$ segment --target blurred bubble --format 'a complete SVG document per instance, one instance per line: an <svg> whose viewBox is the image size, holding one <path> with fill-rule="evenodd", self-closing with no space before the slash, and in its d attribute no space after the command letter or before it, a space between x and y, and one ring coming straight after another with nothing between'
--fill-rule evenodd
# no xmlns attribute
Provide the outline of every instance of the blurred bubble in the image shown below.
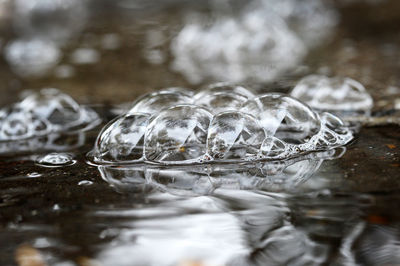
<svg viewBox="0 0 400 266"><path fill-rule="evenodd" d="M50 41L42 39L30 39L26 40L22 39L18 39L8 43L4 51L4 56L14 72L23 77L41 77L50 71L58 62L61 56L61 53L58 47Z"/></svg>
<svg viewBox="0 0 400 266"><path fill-rule="evenodd" d="M86 0L15 0L14 3L15 13L13 17L13 23L20 36L31 37L37 37L53 41L59 44L62 44L82 30L87 20Z"/></svg>

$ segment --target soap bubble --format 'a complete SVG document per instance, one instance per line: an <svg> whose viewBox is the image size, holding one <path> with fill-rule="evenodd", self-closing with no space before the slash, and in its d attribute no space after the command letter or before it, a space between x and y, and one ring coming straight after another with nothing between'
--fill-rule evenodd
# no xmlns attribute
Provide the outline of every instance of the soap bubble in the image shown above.
<svg viewBox="0 0 400 266"><path fill-rule="evenodd" d="M246 98L247 99L251 99L255 97L255 93L249 88L245 87L246 86L237 85L227 82L218 82L207 86L196 94L194 97L195 101L200 100L205 96L208 95L222 93L229 93L237 95L239 95Z"/></svg>
<svg viewBox="0 0 400 266"><path fill-rule="evenodd" d="M147 160L160 162L165 161L173 162L186 161L197 162L204 155L206 147L206 141L208 129L212 118L212 114L204 108L192 105L179 105L160 112L150 123L146 131L144 153Z"/></svg>
<svg viewBox="0 0 400 266"><path fill-rule="evenodd" d="M75 161L73 158L72 154L66 153L60 153L52 152L54 153L50 153L38 158L36 161L37 164L41 166L48 167L59 167L71 165L75 163Z"/></svg>
<svg viewBox="0 0 400 266"><path fill-rule="evenodd" d="M298 143L304 143L306 139L317 133L320 128L320 123L317 115L307 106L295 99L291 97L276 93L269 93L258 97L245 103L240 111L254 115L257 117L269 136L275 136L283 140Z"/></svg>
<svg viewBox="0 0 400 266"><path fill-rule="evenodd" d="M291 96L295 97L306 103L313 108L321 110L336 111L369 111L373 105L373 101L371 96L367 92L362 84L350 78L339 78L337 77L331 78L321 75L309 75L302 79L291 92Z"/></svg>
<svg viewBox="0 0 400 266"><path fill-rule="evenodd" d="M241 159L245 158L248 159L255 158L258 154L261 145L265 137L265 133L264 130L256 119L256 118L248 114L235 111L233 112L224 112L215 116L212 121L208 132L207 143L207 152L211 157L219 159Z"/></svg>
<svg viewBox="0 0 400 266"><path fill-rule="evenodd" d="M182 104L189 104L193 101L189 96L179 92L177 90L171 91L165 90L167 91L161 91L152 93L145 95L137 100L134 104L129 113L138 113L136 112L152 114L160 112L161 110L175 105Z"/></svg>
<svg viewBox="0 0 400 266"><path fill-rule="evenodd" d="M248 89L244 87L240 86L232 85L225 83L217 83L207 87L203 90L194 95L194 100L197 105L203 106L210 110L213 114L217 114L221 112L228 111L233 111L237 110L249 99L253 98L254 94Z"/></svg>
<svg viewBox="0 0 400 266"><path fill-rule="evenodd" d="M41 91L30 94L21 101L11 106L0 109L0 141L21 140L33 137L38 137L47 135L51 133L60 132L75 132L79 130L85 130L93 127L101 122L98 116L92 109L86 107L80 106L69 96L55 89L42 89Z"/></svg>
<svg viewBox="0 0 400 266"><path fill-rule="evenodd" d="M119 117L113 120L106 125L99 134L96 142L96 146L93 154L96 161L129 161L140 160L143 154L144 138L145 131L150 116L147 114L137 113L135 114L131 113Z"/></svg>
<svg viewBox="0 0 400 266"><path fill-rule="evenodd" d="M260 149L261 153L260 155L265 158L277 158L281 157L281 158L285 157L288 152L288 145L283 141L277 138L272 136L267 136L269 137L265 138Z"/></svg>
<svg viewBox="0 0 400 266"><path fill-rule="evenodd" d="M5 54L5 58L15 73L23 77L39 77L44 75L51 70L58 62L61 56L61 53L58 47L50 41L42 39L27 39L29 40L19 39L20 40L15 40L8 43L4 50Z"/></svg>

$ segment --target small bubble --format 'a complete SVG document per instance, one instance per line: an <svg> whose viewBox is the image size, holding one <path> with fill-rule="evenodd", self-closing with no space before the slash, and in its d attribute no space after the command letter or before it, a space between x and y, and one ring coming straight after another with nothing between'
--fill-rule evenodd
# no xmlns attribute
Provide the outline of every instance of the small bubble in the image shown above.
<svg viewBox="0 0 400 266"><path fill-rule="evenodd" d="M26 175L29 177L32 178L40 177L41 175L41 174L36 172L33 172Z"/></svg>
<svg viewBox="0 0 400 266"><path fill-rule="evenodd" d="M74 160L72 155L68 153L57 153L53 152L55 153L50 153L37 159L37 164L41 166L48 167L57 167L68 166L73 164L77 161Z"/></svg>
<svg viewBox="0 0 400 266"><path fill-rule="evenodd" d="M77 183L79 184L77 185L82 186L89 186L93 184L93 182L88 180L83 180Z"/></svg>

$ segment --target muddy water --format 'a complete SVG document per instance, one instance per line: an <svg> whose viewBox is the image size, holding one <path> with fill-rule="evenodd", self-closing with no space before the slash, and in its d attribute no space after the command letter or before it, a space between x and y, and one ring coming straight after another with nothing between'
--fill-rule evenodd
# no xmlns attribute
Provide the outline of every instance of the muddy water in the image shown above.
<svg viewBox="0 0 400 266"><path fill-rule="evenodd" d="M397 209L400 202L400 126L386 121L397 121L400 95L399 35L400 15L398 1L334 1L330 7L336 14L336 25L328 28L330 33L313 46L305 45L307 52L293 54L297 59L292 70L286 65L268 69L270 80L261 80L254 74L247 81L259 92L272 90L286 92L304 75L316 72L324 74L349 76L362 82L374 99L373 123L362 127L355 140L332 156L313 156L280 165L270 164L262 166L230 166L207 168L153 168L141 165L133 167L97 167L86 163L86 153L91 150L101 126L79 136L81 147L66 148L64 152L73 157L73 163L51 167L37 163L49 150L19 153L11 151L1 156L0 165L0 265L297 265L399 265L400 218ZM5 58L0 63L2 104L14 103L18 93L26 89L38 90L42 87L57 87L74 97L78 102L90 104L106 122L112 118L115 105L131 101L145 92L168 86L186 86L195 89L214 80L221 80L221 73L215 77L203 68L196 68L196 76L185 73L182 68L171 68L176 56L169 47L186 22L184 15L194 10L208 12L210 7L191 2L177 1L142 3L95 1L89 3L79 25L58 48L61 56L47 71L34 76L15 70ZM2 43L26 37L30 30L17 30L13 16L1 15ZM66 143L76 143L74 136L64 137ZM197 61L206 64L210 61L194 57ZM263 169L262 181L259 176L257 169ZM296 36L303 36L300 29ZM41 32L33 31L35 36Z"/></svg>

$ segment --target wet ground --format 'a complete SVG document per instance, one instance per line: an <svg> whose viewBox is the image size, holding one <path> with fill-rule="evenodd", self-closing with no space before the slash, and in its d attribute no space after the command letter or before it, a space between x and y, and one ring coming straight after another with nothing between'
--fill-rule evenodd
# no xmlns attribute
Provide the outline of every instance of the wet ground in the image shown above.
<svg viewBox="0 0 400 266"><path fill-rule="evenodd" d="M400 4L396 1L343 1L330 2L339 19L324 41L308 48L308 52L292 68L283 70L269 81L255 79L243 80L260 91L274 90L286 92L304 75L317 72L326 74L347 76L359 80L374 98L373 120L367 120L351 144L335 152L337 158L324 159L323 155L304 158L284 165L284 175L275 175L270 164L264 165L266 182L254 189L251 183L256 175L235 166L218 169L148 169L144 167L98 167L88 164L85 156L92 148L100 126L84 134L84 146L65 150L74 155L75 164L62 167L44 167L35 163L37 157L49 151L17 153L12 151L0 156L0 265L319 265L400 265L400 215L398 211L400 200L400 128L398 123L400 99ZM79 103L91 104L106 122L113 117L112 106L131 101L143 93L168 86L183 86L195 89L214 80L210 75L194 83L183 71L171 70L174 55L169 51L170 43L184 25L184 15L191 10L209 11L207 5L184 1L152 2L92 1L88 5L87 14L80 27L61 47L62 57L40 76L26 75L13 69L3 56L0 63L1 104L8 104L16 100L19 93L26 89L38 90L42 87L57 87L74 97ZM6 3L1 7L10 12L0 12L3 49L8 41L25 36L26 31L16 30L10 6ZM93 49L86 63L76 63L71 55L77 46ZM73 142L74 136L61 136ZM241 181L231 180L239 174ZM194 178L188 181L184 173Z"/></svg>

